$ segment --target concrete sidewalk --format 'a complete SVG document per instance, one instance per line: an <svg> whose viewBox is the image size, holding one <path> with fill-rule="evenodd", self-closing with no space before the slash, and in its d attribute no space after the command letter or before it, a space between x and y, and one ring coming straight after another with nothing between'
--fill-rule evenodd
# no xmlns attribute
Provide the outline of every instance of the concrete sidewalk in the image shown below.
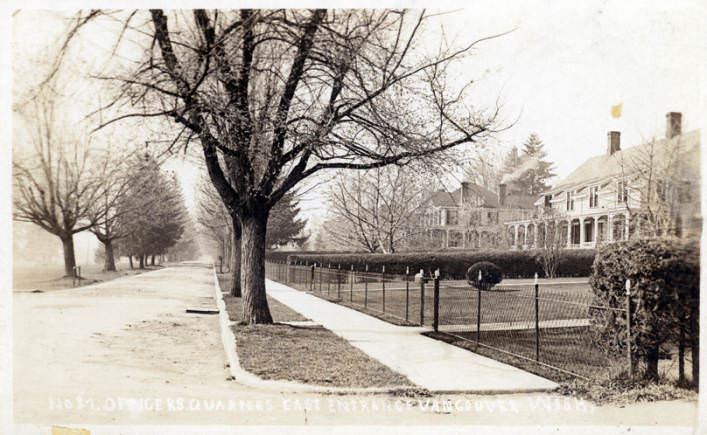
<svg viewBox="0 0 707 435"><path fill-rule="evenodd" d="M541 377L420 334L428 329L396 326L346 307L332 303L267 279L266 288L269 295L340 336L372 357L407 377L416 384L433 392L456 392L499 393L541 391L554 389L558 385Z"/></svg>

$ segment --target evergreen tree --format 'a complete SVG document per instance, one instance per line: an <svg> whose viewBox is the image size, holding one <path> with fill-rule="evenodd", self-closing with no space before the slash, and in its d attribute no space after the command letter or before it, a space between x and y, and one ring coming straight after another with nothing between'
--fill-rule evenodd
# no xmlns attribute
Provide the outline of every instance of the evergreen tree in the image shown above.
<svg viewBox="0 0 707 435"><path fill-rule="evenodd" d="M538 195L549 189L548 180L556 175L553 171L555 170L553 162L547 161L547 153L544 149L544 145L536 133L532 133L524 143L522 151L521 162L525 162L529 159L534 159L537 163L531 166L523 173L519 179L519 184L527 188L527 194L532 195Z"/></svg>
<svg viewBox="0 0 707 435"><path fill-rule="evenodd" d="M156 161L147 155L132 178L129 193L120 206L125 210L120 213L120 222L121 232L127 235L120 242L130 256L138 256L140 267L144 267L148 256L154 256L163 254L178 241L182 234L188 217L182 192L178 182L174 176L168 176L161 171Z"/></svg>
<svg viewBox="0 0 707 435"><path fill-rule="evenodd" d="M295 191L290 191L283 196L275 205L272 210L268 221L266 237L266 245L270 248L276 248L291 242L301 245L306 241L306 237L302 237L301 233L306 224L306 219L297 219L299 212L298 202L295 198Z"/></svg>

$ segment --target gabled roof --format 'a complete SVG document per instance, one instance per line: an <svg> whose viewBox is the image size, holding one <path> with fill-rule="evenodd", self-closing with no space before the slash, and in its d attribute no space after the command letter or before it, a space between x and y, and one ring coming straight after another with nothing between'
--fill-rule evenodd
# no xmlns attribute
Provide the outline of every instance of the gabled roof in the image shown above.
<svg viewBox="0 0 707 435"><path fill-rule="evenodd" d="M434 206L441 207L454 207L458 205L457 200L458 202L459 194L457 191L452 192L448 192L443 190L439 190L432 193L429 199L430 204Z"/></svg>
<svg viewBox="0 0 707 435"><path fill-rule="evenodd" d="M499 207L499 199L497 194L483 186L478 185L474 183L469 182L468 186L470 191L475 194L479 197L483 199L483 207L494 208ZM459 198L461 194L461 188L455 191L454 194L458 192Z"/></svg>
<svg viewBox="0 0 707 435"><path fill-rule="evenodd" d="M621 150L616 152L612 155L604 154L590 158L552 188L549 192L556 193L593 183L624 174L637 164L635 162L646 158L650 150L650 141L646 143ZM689 153L699 151L700 143L700 133L698 129L670 139L655 140L653 148L655 159L669 159L674 157L670 155L678 148L683 155ZM697 158L695 163L699 166L699 158Z"/></svg>
<svg viewBox="0 0 707 435"><path fill-rule="evenodd" d="M430 196L429 201L431 205L439 207L459 207L461 204L461 195L462 190L461 187L451 192L440 190L435 192ZM499 206L498 195L485 187L469 182L468 181L468 186L471 193L481 198L483 201L482 207L495 208Z"/></svg>

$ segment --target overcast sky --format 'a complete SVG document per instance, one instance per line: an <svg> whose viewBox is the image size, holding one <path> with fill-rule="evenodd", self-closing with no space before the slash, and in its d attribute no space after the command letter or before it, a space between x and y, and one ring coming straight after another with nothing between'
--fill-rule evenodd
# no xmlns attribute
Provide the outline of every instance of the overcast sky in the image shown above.
<svg viewBox="0 0 707 435"><path fill-rule="evenodd" d="M701 128L706 117L704 80L707 53L705 1L607 1L565 2L533 1L503 2L495 1L469 2L469 6L441 18L448 38L466 41L514 29L510 34L481 44L475 54L459 66L459 78L477 78L474 90L475 104L488 105L498 100L502 103L504 116L509 122L517 120L512 128L498 135L499 145L506 148L521 144L531 132L536 132L545 144L550 160L555 162L559 178L565 176L589 157L606 152L607 131L620 130L622 147L636 145L647 139L665 136L665 112L678 111L683 112L683 132ZM51 29L58 28L56 19L50 16L18 13L14 20L14 36L30 49L50 40ZM350 4L379 7L383 5L430 6L430 2L369 2ZM190 183L195 173L189 166L176 163L174 167L182 170L186 193L190 195ZM320 213L319 200L315 192L303 207ZM435 7L452 10L462 7L458 3L434 2ZM621 118L611 117L611 107L622 103ZM283 6L282 2L258 2L265 6ZM427 43L436 44L436 38L432 34ZM73 2L65 2L62 6L69 9ZM312 2L295 4L311 6ZM135 3L123 3L134 8ZM199 3L185 3L191 7Z"/></svg>

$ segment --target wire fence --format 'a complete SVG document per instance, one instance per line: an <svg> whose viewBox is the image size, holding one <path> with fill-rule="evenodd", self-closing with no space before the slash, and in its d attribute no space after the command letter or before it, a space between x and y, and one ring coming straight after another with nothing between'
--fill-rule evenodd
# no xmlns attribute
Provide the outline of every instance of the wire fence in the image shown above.
<svg viewBox="0 0 707 435"><path fill-rule="evenodd" d="M344 269L332 264L293 265L266 262L266 277L300 290L310 292L331 301L369 313L401 325L429 325L435 331L457 338L467 343L471 349L483 348L559 371L567 375L589 379L611 370L631 370L628 354L630 350L625 346L610 356L595 343L592 319L610 315L618 319L626 318L626 309L596 305L587 283L565 283L536 285L496 286L490 289L478 289L463 281L445 281L408 270L405 275L388 274L383 267L380 271ZM629 325L625 323L625 337L630 337Z"/></svg>
<svg viewBox="0 0 707 435"><path fill-rule="evenodd" d="M624 349L609 356L596 342L593 319L605 316L611 312L618 318L625 317L626 309L595 305L593 296L587 288L578 288L571 285L497 286L490 289L476 288L469 285L445 285L441 283L439 291L439 312L434 325L437 330L471 343L476 350L480 347L494 350L513 357L533 362L569 375L590 379L609 370L629 369L628 350ZM628 323L622 326L630 335Z"/></svg>
<svg viewBox="0 0 707 435"><path fill-rule="evenodd" d="M415 325L430 324L432 317L432 293L425 293L425 282L416 281L412 271L402 275L386 273L384 267L377 271L367 270L366 266L362 270L342 269L337 265L330 264L318 265L289 265L282 263L266 262L266 276L270 279L284 283L299 290L308 291L333 302L352 307L378 316L401 325Z"/></svg>

